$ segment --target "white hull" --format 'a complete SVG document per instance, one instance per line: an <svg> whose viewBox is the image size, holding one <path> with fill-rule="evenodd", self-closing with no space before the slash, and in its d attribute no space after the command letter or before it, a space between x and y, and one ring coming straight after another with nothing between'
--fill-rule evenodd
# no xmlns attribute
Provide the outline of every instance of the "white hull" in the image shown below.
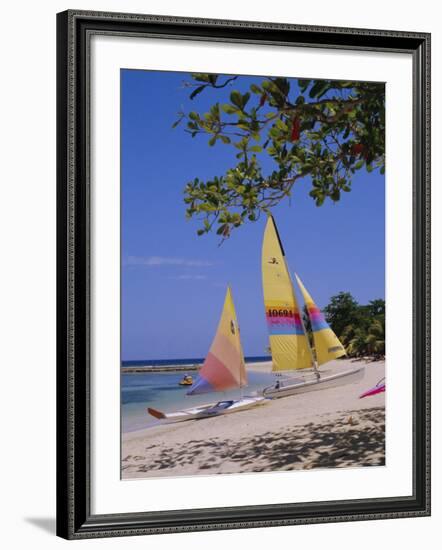
<svg viewBox="0 0 442 550"><path fill-rule="evenodd" d="M361 366L348 370L326 376L323 375L318 379L314 377L310 379L296 378L292 378L281 382L279 388L272 386L265 388L262 393L265 398L279 398L297 394L325 389L357 382L363 379L365 372L365 367Z"/></svg>
<svg viewBox="0 0 442 550"><path fill-rule="evenodd" d="M190 420L199 419L229 414L249 409L258 405L265 404L266 398L262 396L257 396L255 397L244 397L239 400L227 400L216 403L208 404L179 411L171 413L163 413L154 409L150 408L147 409L148 413L161 420L166 420L169 422L180 422Z"/></svg>

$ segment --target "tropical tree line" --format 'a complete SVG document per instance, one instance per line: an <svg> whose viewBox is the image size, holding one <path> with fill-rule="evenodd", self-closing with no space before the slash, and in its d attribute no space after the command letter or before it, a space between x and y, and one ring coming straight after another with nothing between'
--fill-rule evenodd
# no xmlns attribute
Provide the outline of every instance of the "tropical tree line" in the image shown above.
<svg viewBox="0 0 442 550"><path fill-rule="evenodd" d="M349 292L341 292L331 298L329 303L323 310L326 320L346 349L348 356L356 358L368 357L379 359L385 357L385 299L375 299L364 305L359 304ZM307 330L311 331L308 316L304 310L304 318Z"/></svg>

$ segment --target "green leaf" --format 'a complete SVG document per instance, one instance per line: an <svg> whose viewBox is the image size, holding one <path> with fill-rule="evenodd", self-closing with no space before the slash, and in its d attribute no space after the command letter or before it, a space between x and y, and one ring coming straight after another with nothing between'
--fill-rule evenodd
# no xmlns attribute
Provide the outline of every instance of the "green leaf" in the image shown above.
<svg viewBox="0 0 442 550"><path fill-rule="evenodd" d="M284 132L286 132L288 131L288 127L287 124L280 119L277 119L275 123L276 127L280 130Z"/></svg>
<svg viewBox="0 0 442 550"><path fill-rule="evenodd" d="M196 96L197 95L203 91L206 86L204 85L202 85L193 90L193 91L189 96L192 101Z"/></svg>
<svg viewBox="0 0 442 550"><path fill-rule="evenodd" d="M211 114L213 118L218 119L220 114L219 103L215 103L210 109L210 114Z"/></svg>
<svg viewBox="0 0 442 550"><path fill-rule="evenodd" d="M241 109L242 109L242 96L240 92L236 90L233 90L230 95L230 99L232 103Z"/></svg>
<svg viewBox="0 0 442 550"><path fill-rule="evenodd" d="M308 87L311 81L310 79L298 79L298 85L302 93L303 92L308 88Z"/></svg>
<svg viewBox="0 0 442 550"><path fill-rule="evenodd" d="M274 83L283 95L287 95L289 93L290 89L290 83L288 79L286 78L279 78L279 77L274 79Z"/></svg>
<svg viewBox="0 0 442 550"><path fill-rule="evenodd" d="M206 82L209 83L212 75L210 75L206 73L192 73L191 75L194 80L202 82Z"/></svg>
<svg viewBox="0 0 442 550"><path fill-rule="evenodd" d="M249 92L248 92L242 96L242 109L244 109L250 98L251 97Z"/></svg>
<svg viewBox="0 0 442 550"><path fill-rule="evenodd" d="M234 114L239 112L239 109L230 104L223 104L222 107L221 107L224 112L228 114Z"/></svg>
<svg viewBox="0 0 442 550"><path fill-rule="evenodd" d="M337 188L333 190L331 194L331 197L334 202L336 202L340 200L340 190Z"/></svg>
<svg viewBox="0 0 442 550"><path fill-rule="evenodd" d="M217 140L216 136L213 136L209 141L209 143L208 141L209 146L214 146L216 142L216 138Z"/></svg>
<svg viewBox="0 0 442 550"><path fill-rule="evenodd" d="M262 82L262 88L267 91L270 91L274 87L273 83L268 80L266 80Z"/></svg>
<svg viewBox="0 0 442 550"><path fill-rule="evenodd" d="M318 99L324 95L326 91L330 88L330 83L327 81L317 81L310 90L309 95L312 98L316 98Z"/></svg>
<svg viewBox="0 0 442 550"><path fill-rule="evenodd" d="M250 147L249 150L253 152L262 152L262 147L258 145L254 145Z"/></svg>
<svg viewBox="0 0 442 550"><path fill-rule="evenodd" d="M255 84L251 84L250 89L253 93L261 95L262 93L262 89L258 86Z"/></svg>

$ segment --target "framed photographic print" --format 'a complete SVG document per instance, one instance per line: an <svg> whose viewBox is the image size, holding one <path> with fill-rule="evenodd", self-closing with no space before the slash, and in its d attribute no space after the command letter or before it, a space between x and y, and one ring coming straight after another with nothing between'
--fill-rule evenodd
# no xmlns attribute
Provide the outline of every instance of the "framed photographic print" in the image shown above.
<svg viewBox="0 0 442 550"><path fill-rule="evenodd" d="M430 514L430 203L430 36L420 33L75 11L57 14L58 230L57 534L67 539L419 516Z"/></svg>

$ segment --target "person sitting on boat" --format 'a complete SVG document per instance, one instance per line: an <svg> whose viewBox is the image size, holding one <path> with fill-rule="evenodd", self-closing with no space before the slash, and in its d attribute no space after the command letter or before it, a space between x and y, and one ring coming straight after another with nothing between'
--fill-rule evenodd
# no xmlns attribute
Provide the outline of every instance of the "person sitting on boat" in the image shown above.
<svg viewBox="0 0 442 550"><path fill-rule="evenodd" d="M179 383L181 385L190 385L193 383L193 379L191 375L185 375L181 380Z"/></svg>
<svg viewBox="0 0 442 550"><path fill-rule="evenodd" d="M280 380L277 380L275 384L275 389L278 390L280 388L281 384L280 385Z"/></svg>

